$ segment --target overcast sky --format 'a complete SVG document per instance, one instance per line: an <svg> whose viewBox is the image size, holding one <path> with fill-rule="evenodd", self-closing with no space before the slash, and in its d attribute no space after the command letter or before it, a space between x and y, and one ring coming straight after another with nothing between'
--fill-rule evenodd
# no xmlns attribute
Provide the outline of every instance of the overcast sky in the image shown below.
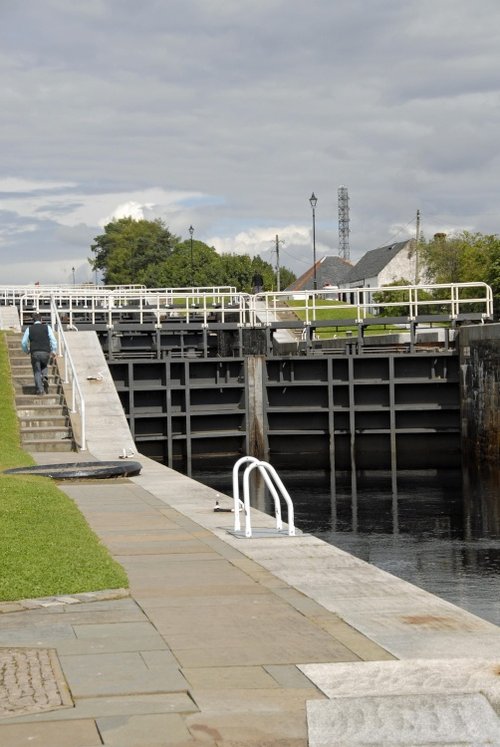
<svg viewBox="0 0 500 747"><path fill-rule="evenodd" d="M308 197L316 192L316 255L338 254L337 187L349 187L351 261L356 261L367 250L415 235L416 211L420 209L422 232L429 238L437 231L499 232L500 6L497 0L111 0L0 0L1 157L0 162L0 283L71 282L74 266L77 282L93 279L88 260L92 240L113 217L162 218L170 229L184 240L192 223L195 237L222 251L259 254L274 263L274 235L280 237L280 263L300 274L312 263L312 213Z"/></svg>

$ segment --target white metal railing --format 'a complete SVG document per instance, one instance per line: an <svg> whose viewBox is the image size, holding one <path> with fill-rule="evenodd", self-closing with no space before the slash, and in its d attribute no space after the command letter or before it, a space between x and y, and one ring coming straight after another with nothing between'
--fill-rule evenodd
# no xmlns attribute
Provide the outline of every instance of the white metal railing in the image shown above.
<svg viewBox="0 0 500 747"><path fill-rule="evenodd" d="M288 301L298 301L300 305L299 309L307 326L319 318L325 319L325 311L339 312L339 304L343 310L352 309L355 322L361 322L369 317L380 315L381 310L394 309L394 316L406 316L412 321L421 315L444 313L448 315L450 320L454 320L469 307L474 306L483 319L493 319L493 296L491 287L483 282L472 283L430 284L350 288L331 288L314 291L299 291L267 292L259 295L258 315L262 323L269 323L279 317L279 313L288 307Z"/></svg>
<svg viewBox="0 0 500 747"><path fill-rule="evenodd" d="M283 525L281 513L280 494L287 504L288 516L288 536L295 536L294 513L293 504L289 494L275 469L269 463L250 456L246 456L241 458L234 464L232 477L233 481L234 521L234 531L241 531L240 516L240 511L243 507L245 518L245 537L251 538L252 534L250 514L250 474L254 469L258 469L264 480L274 501L276 525L277 531L282 531ZM247 464L243 476L243 502L239 496L239 469L243 464Z"/></svg>
<svg viewBox="0 0 500 747"><path fill-rule="evenodd" d="M123 314L127 314L128 319L134 323L142 324L147 319L153 318L159 328L164 321L196 321L206 325L209 321L224 322L228 321L228 313L233 320L235 315L242 326L251 323L250 295L237 293L234 288L220 286L211 288L181 289L174 288L138 290L101 288L97 289L52 289L52 294L43 293L41 289L31 289L23 295L17 295L21 325L25 324L25 318L30 319L32 312L42 310L48 301L54 301L64 323L70 326L83 322L94 324L104 319L107 327L112 329Z"/></svg>
<svg viewBox="0 0 500 747"><path fill-rule="evenodd" d="M317 321L338 318L340 307L344 318L346 310L352 310L351 319L359 323L388 313L412 321L422 316L441 315L452 321L461 316L489 320L493 318L493 296L491 287L484 283L456 283L352 288L329 288L317 291L283 292L266 292L257 296L238 292L231 286L147 289L143 287L69 286L0 286L0 303L19 305L20 319L22 326L34 310L42 310L53 300L65 324L71 326L83 322L94 324L99 320L112 329L125 312L129 321L142 324L146 320L153 320L158 328L167 322L199 322L204 325L236 320L238 325L250 327L268 325L282 317L291 307L298 313L305 327Z"/></svg>
<svg viewBox="0 0 500 747"><path fill-rule="evenodd" d="M80 450L86 450L86 421L85 400L79 383L76 369L68 346L61 319L54 301L51 302L51 321L58 343L58 357L62 358L64 363L64 384L68 385L71 389L71 413L79 415L79 424L80 428L79 439L76 439ZM73 431L75 430L76 418L72 418L72 423Z"/></svg>

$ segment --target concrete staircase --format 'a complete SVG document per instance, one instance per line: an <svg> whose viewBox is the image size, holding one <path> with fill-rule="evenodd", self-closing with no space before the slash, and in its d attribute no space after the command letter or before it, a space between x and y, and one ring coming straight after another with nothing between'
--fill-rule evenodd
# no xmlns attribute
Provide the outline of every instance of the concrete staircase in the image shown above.
<svg viewBox="0 0 500 747"><path fill-rule="evenodd" d="M21 351L21 334L11 334L6 336L15 395L15 403L20 425L21 443L24 449L31 452L67 452L76 450L68 412L59 375L55 364L49 365L49 393L43 396L36 395L30 358Z"/></svg>

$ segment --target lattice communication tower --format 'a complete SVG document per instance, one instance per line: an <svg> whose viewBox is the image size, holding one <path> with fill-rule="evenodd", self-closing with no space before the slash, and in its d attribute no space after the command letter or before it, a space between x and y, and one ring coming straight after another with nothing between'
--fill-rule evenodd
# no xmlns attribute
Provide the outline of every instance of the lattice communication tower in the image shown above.
<svg viewBox="0 0 500 747"><path fill-rule="evenodd" d="M340 186L338 189L338 221L339 243L339 255L344 259L350 261L350 248L349 239L350 229L349 206L349 201L348 190L346 186Z"/></svg>

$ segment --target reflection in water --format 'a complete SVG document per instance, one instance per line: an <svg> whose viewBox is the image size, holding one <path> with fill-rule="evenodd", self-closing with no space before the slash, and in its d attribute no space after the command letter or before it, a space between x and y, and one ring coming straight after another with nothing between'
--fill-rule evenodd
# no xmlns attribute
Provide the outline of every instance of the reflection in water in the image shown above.
<svg viewBox="0 0 500 747"><path fill-rule="evenodd" d="M354 487L352 481L333 485L327 475L307 472L280 471L280 476L293 499L296 526L368 562L495 623L500 625L500 486L498 474L464 475L455 472L425 473L399 473L396 485L390 473L375 473L359 476ZM231 476L200 473L195 478L231 496ZM273 514L273 507L262 486L256 485L253 491L255 507ZM285 521L287 509L283 506Z"/></svg>

